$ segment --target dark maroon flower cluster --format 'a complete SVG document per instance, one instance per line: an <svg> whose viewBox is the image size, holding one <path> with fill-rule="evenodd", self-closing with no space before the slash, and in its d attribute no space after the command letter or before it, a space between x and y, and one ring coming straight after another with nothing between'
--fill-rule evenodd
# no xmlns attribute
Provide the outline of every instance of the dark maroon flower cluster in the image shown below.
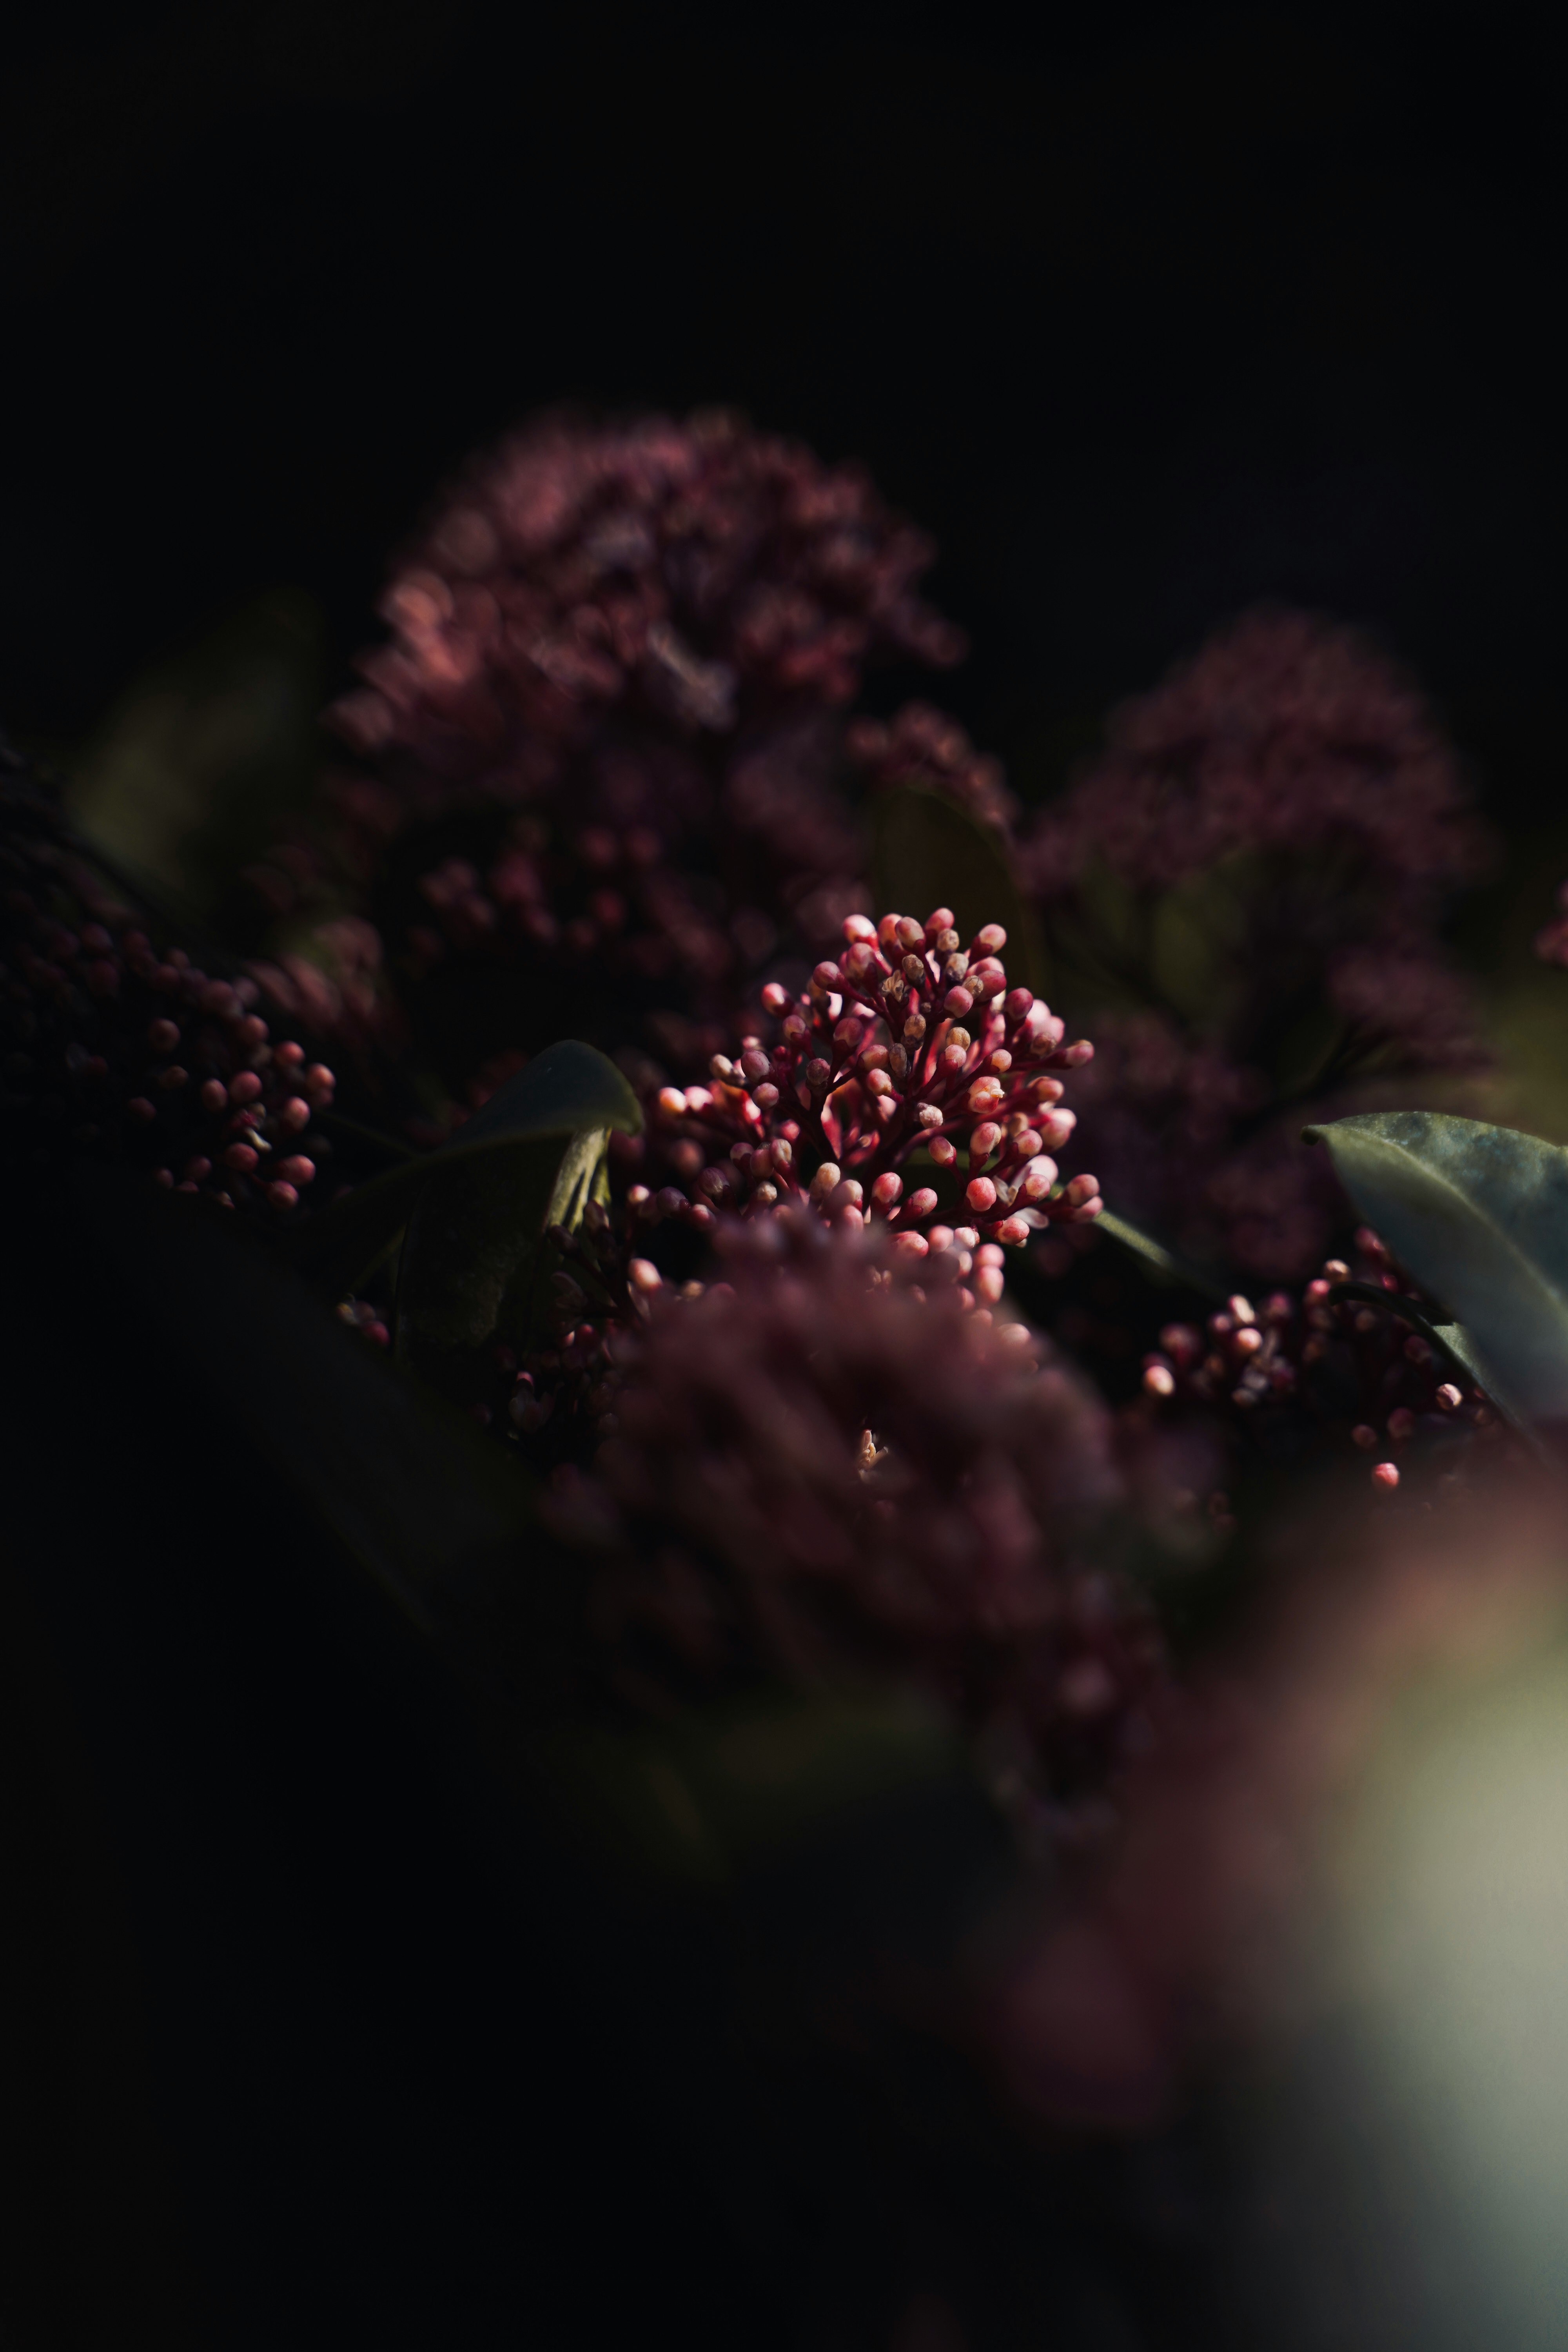
<svg viewBox="0 0 1568 2352"><path fill-rule="evenodd" d="M0 772L0 1013L5 1033L0 1123L6 1160L46 1163L64 1151L81 1150L145 1168L166 1188L215 1194L219 1201L287 1216L315 1181L322 1145L309 1133L312 1117L332 1100L334 1076L294 1041L275 1039L254 1008L259 992L254 981L208 973L182 948L156 939L158 925L107 884L68 834L55 798L31 782L18 764Z"/></svg>
<svg viewBox="0 0 1568 2352"><path fill-rule="evenodd" d="M277 919L318 927L305 951L348 996L326 918L345 904L372 921L385 945L388 977L452 1082L462 1061L458 1029L482 1051L533 1050L564 1028L624 1043L627 1011L667 1060L706 1055L702 1027L731 1008L743 978L791 940L815 944L859 902L859 837L838 783L844 721L867 662L887 656L951 663L963 640L917 596L930 543L885 509L864 476L721 415L598 427L556 419L520 433L457 484L395 573L382 602L391 638L361 662L365 682L331 714L358 764L328 779L314 822L253 876Z"/></svg>
<svg viewBox="0 0 1568 2352"><path fill-rule="evenodd" d="M615 1430L590 1476L560 1483L552 1507L558 1528L598 1554L595 1614L623 1690L637 1699L676 1686L703 1690L765 1672L820 1681L859 1666L914 1672L984 1738L996 1768L1056 1798L1095 1786L1129 1748L1163 1661L1151 1612L1091 1539L1119 1497L1104 1407L1027 1327L963 1305L955 1288L929 1289L874 1231L830 1227L799 1211L719 1226L724 1279L696 1298L658 1294L645 1330L628 1348Z"/></svg>
<svg viewBox="0 0 1568 2352"><path fill-rule="evenodd" d="M1147 1396L1161 1402L1215 1408L1238 1436L1256 1442L1266 1456L1297 1450L1306 1430L1371 1456L1372 1482L1388 1491L1400 1485L1399 1457L1406 1453L1437 1475L1451 1475L1472 1460L1472 1439L1508 1448L1513 1443L1492 1406L1427 1338L1429 1302L1394 1268L1387 1248L1368 1227L1357 1230L1353 1260L1330 1259L1299 1294L1274 1292L1257 1307L1237 1294L1203 1325L1178 1322L1161 1331L1159 1349L1145 1356L1142 1384Z"/></svg>
<svg viewBox="0 0 1568 2352"><path fill-rule="evenodd" d="M1474 1003L1440 947L1436 928L1445 894L1481 872L1488 852L1448 747L1413 688L1355 635L1295 614L1247 617L1156 691L1126 706L1112 722L1107 752L1037 824L1020 855L1059 966L1057 985L1092 1015L1102 1061L1084 1097L1095 1109L1097 1166L1110 1192L1186 1250L1258 1279L1300 1278L1330 1242L1333 1188L1293 1142L1301 1105L1343 1104L1374 1075L1381 1092L1413 1070L1463 1072L1479 1059Z"/></svg>
<svg viewBox="0 0 1568 2352"><path fill-rule="evenodd" d="M938 793L996 831L1010 836L1019 804L1006 786L1002 763L993 756L978 752L958 722L931 705L916 701L906 706L886 723L868 719L854 722L847 740L850 756L872 789L909 786Z"/></svg>
<svg viewBox="0 0 1568 2352"><path fill-rule="evenodd" d="M1062 1186L1049 1151L1071 1134L1075 1114L1062 1108L1062 1071L1078 1071L1093 1057L1089 1041L1064 1043L1064 1023L1026 987L1011 987L999 956L1007 936L999 925L985 926L964 949L946 907L927 917L847 918L841 958L817 964L806 991L795 1000L776 982L762 992L778 1041L767 1049L760 1034L745 1037L738 1057L715 1056L708 1086L660 1088L652 1106L652 1144L713 1208L772 1209L777 1202L805 1200L827 1216L899 1223L900 1247L922 1256L931 1244L921 1232L942 1204L932 1183L907 1192L901 1169L920 1160L940 1179L965 1160L964 1207L997 1242L1022 1244L1038 1222L1089 1223L1100 1211L1096 1181L1086 1173Z"/></svg>

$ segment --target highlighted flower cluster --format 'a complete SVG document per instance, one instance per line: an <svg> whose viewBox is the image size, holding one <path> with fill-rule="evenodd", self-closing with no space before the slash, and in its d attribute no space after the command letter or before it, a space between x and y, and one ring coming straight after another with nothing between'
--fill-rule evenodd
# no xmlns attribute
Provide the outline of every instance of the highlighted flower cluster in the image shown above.
<svg viewBox="0 0 1568 2352"><path fill-rule="evenodd" d="M962 1183L962 1208L994 1242L1019 1245L1041 1222L1090 1223L1101 1211L1097 1181L1086 1172L1061 1186L1052 1152L1072 1133L1075 1114L1062 1107L1062 1077L1092 1058L1089 1041L1064 1042L1064 1023L1025 986L1011 986L1000 958L1007 935L989 924L964 948L949 908L940 907L923 921L896 914L846 919L841 957L819 963L800 997L772 982L762 994L777 1042L748 1035L738 1056L715 1056L709 1085L660 1089L654 1108L654 1140L708 1207L752 1213L803 1199L830 1221L880 1219L900 1227L900 1246L918 1257L942 1247L937 1184L906 1181L905 1170Z"/></svg>

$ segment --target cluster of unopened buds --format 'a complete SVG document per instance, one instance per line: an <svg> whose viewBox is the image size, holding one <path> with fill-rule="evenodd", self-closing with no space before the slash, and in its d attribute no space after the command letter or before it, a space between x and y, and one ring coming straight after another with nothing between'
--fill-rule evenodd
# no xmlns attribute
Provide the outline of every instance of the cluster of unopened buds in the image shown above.
<svg viewBox="0 0 1568 2352"><path fill-rule="evenodd" d="M268 1024L252 1010L259 993L253 981L209 976L179 947L159 948L128 908L63 844L18 835L4 854L11 882L5 899L3 1108L37 1156L49 1157L49 1139L144 1164L165 1190L208 1192L227 1204L263 1205L274 1214L294 1211L318 1172L309 1125L333 1097L334 1075L292 1041L272 1042Z"/></svg>
<svg viewBox="0 0 1568 2352"><path fill-rule="evenodd" d="M939 1178L955 1171L975 1240L1019 1246L1044 1223L1089 1223L1101 1211L1097 1180L1085 1172L1063 1186L1050 1151L1067 1141L1076 1117L1061 1106L1061 1076L1092 1058L1089 1042L1064 1043L1064 1024L1025 986L1011 987L999 956L1007 938L1000 925L984 926L965 950L946 907L922 922L898 914L846 919L842 957L819 963L798 999L775 982L763 990L763 1008L778 1027L775 1044L748 1034L738 1056L714 1055L709 1085L661 1088L652 1109L650 1141L696 1197L694 1209L750 1214L804 1201L828 1221L895 1226L899 1246L916 1257L942 1256L965 1230L934 1223L942 1197L930 1182L906 1187L905 1168L922 1160Z"/></svg>
<svg viewBox="0 0 1568 2352"><path fill-rule="evenodd" d="M1247 1421L1267 1423L1269 1407L1296 1407L1345 1430L1353 1447L1376 1456L1369 1473L1374 1486L1392 1492L1402 1481L1395 1455L1420 1435L1499 1437L1504 1426L1479 1389L1454 1377L1454 1369L1426 1337L1425 1305L1391 1268L1389 1251L1377 1235L1364 1226L1356 1233L1357 1270L1343 1259L1330 1259L1299 1296L1278 1291L1255 1307L1238 1294L1209 1316L1205 1325L1171 1324L1160 1333L1160 1348L1143 1358L1142 1386L1152 1399L1233 1406Z"/></svg>

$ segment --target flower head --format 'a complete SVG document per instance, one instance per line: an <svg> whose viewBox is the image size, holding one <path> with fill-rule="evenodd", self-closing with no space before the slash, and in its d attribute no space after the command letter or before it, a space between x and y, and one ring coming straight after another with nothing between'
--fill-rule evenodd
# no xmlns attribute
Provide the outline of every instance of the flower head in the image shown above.
<svg viewBox="0 0 1568 2352"><path fill-rule="evenodd" d="M689 1678L700 1687L759 1671L815 1677L880 1665L917 1672L970 1726L1020 1741L1045 1785L1072 1788L1114 1761L1161 1664L1152 1622L1129 1588L1092 1559L1086 1539L1117 1496L1104 1408L1024 1325L1000 1325L947 1288L931 1289L874 1234L832 1230L798 1210L718 1233L725 1278L695 1299L662 1293L630 1355L617 1402L617 1423L590 1477L557 1490L557 1523L599 1547L598 1626L632 1688L642 1676Z"/></svg>

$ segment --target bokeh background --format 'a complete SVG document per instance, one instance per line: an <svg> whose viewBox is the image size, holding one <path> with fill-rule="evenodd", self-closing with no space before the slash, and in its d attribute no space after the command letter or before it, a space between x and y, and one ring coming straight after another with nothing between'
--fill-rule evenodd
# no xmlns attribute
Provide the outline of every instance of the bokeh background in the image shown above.
<svg viewBox="0 0 1568 2352"><path fill-rule="evenodd" d="M89 774L146 751L148 694L203 647L276 635L290 743L366 637L386 553L462 454L541 403L738 406L836 458L854 455L941 542L931 594L974 641L942 695L1029 800L1057 790L1113 704L1260 597L1300 603L1366 625L1415 670L1462 750L1508 856L1463 928L1525 1124L1568 1137L1568 983L1529 956L1568 860L1560 112L1568 33L1552 11L1506 5L1119 5L1034 14L976 5L520 8L451 0L258 0L221 6L60 4L9 31L0 140L0 713L28 747ZM28 1996L47 2028L5 2063L29 2132L19 2168L38 2343L191 2343L438 2342L514 2341L520 2307L574 2341L558 2253L627 2269L617 2313L680 2306L685 2278L715 2331L766 2271L710 2267L668 2137L595 2148L606 2094L545 2070L518 1994L523 1933L455 1840L437 1706L310 1612L306 1540L268 1505L234 1514L247 1472L215 1434L160 1425L139 1348L80 1268L30 1300L54 1358L8 1365L36 1475L15 1523L76 1566L45 1626L18 1616L7 1655L40 1727L26 1752L45 1796L6 1829L44 1892ZM95 1316L100 1481L72 1483L75 1442L25 1420L39 1380L69 1378ZM577 2125L565 2180L516 2236L531 2101ZM125 1545L163 1566L127 1600L113 1564ZM174 1515L162 1550L134 1523L152 1499ZM604 2074L637 2041L635 2020L602 2043ZM1180 2244L1152 2302L1184 2293ZM904 2352L947 2352L916 2315ZM599 2193L615 2258L582 2220Z"/></svg>

